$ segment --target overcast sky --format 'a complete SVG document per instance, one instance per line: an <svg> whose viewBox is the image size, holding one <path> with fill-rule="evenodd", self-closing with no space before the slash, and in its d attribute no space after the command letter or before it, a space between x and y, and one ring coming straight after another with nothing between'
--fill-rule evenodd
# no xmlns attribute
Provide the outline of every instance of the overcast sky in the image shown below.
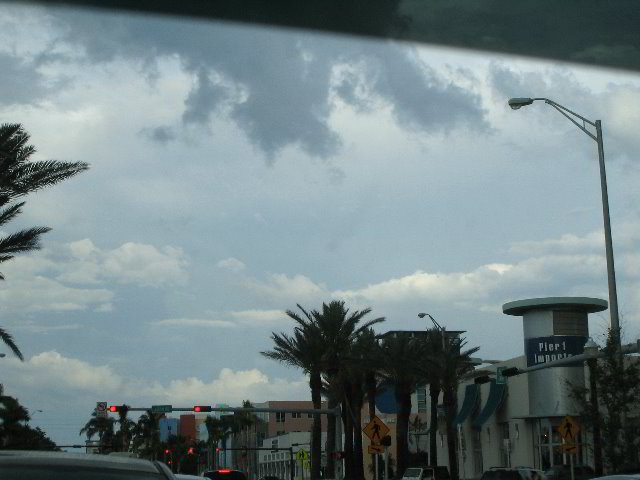
<svg viewBox="0 0 640 480"><path fill-rule="evenodd" d="M590 296L608 299L596 144L554 110L540 103L515 112L506 106L511 96L547 96L603 124L621 316L629 342L640 335L640 209L638 200L640 135L640 79L637 75L476 53L208 23L30 8L2 8L0 12L0 121L22 123L31 134L38 158L87 161L91 171L28 198L25 213L4 232L35 225L52 226L40 252L24 255L0 266L6 280L0 284L0 325L12 333L26 357L23 364L9 354L0 361L0 381L33 412L33 421L60 443L79 442L78 433L98 400L140 406L170 403L176 406L310 398L303 373L262 358L272 331L292 331L284 310L343 298L351 309L372 308L374 315L388 318L378 330L426 328L416 313L429 312L447 329L464 330L469 346L479 346L482 358L507 359L523 354L522 320L501 314L503 302L541 296ZM608 311L590 317L591 333L597 338L608 323Z"/></svg>

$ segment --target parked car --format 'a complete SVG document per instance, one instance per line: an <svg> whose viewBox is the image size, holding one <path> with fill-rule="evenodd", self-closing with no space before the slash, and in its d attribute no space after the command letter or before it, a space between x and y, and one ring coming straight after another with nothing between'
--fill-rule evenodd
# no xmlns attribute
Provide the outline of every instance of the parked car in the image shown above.
<svg viewBox="0 0 640 480"><path fill-rule="evenodd" d="M228 469L218 469L216 470L208 471L204 472L202 476L209 479L214 480L247 480L247 477L244 472L238 470Z"/></svg>
<svg viewBox="0 0 640 480"><path fill-rule="evenodd" d="M406 469L402 478L404 480L423 480L427 479L440 480L449 480L450 478L448 468L444 466L427 466L423 467L411 467Z"/></svg>
<svg viewBox="0 0 640 480"><path fill-rule="evenodd" d="M493 467L483 473L481 480L529 480L529 476L527 472L523 469L502 467Z"/></svg>
<svg viewBox="0 0 640 480"><path fill-rule="evenodd" d="M545 472L548 480L571 480L571 476L570 465L555 465ZM588 480L594 478L595 474L593 468L587 465L574 465L574 480Z"/></svg>
<svg viewBox="0 0 640 480"><path fill-rule="evenodd" d="M526 466L516 466L514 468L526 473L528 480L547 480L545 473L541 470Z"/></svg>
<svg viewBox="0 0 640 480"><path fill-rule="evenodd" d="M175 480L174 476L165 464L160 462L116 456L82 454L62 452L38 451L15 451L0 451L0 479L5 480L102 480L106 478L110 480Z"/></svg>

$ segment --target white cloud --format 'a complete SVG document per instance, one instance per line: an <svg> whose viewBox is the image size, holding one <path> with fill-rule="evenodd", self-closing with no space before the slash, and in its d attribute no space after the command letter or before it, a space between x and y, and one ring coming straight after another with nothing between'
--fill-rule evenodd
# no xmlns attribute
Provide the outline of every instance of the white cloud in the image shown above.
<svg viewBox="0 0 640 480"><path fill-rule="evenodd" d="M269 324L278 323L288 318L283 310L271 309L273 310L258 310L254 309L252 310L234 311L229 314L239 322L252 325L259 324Z"/></svg>
<svg viewBox="0 0 640 480"><path fill-rule="evenodd" d="M276 399L309 399L308 381L302 377L294 381L271 377L257 369L237 370L222 368L216 377L204 380L196 377L179 378L163 383L132 378L121 375L108 365L98 366L78 359L66 357L55 351L49 351L38 354L23 362L12 358L5 359L5 366L14 389L31 388L56 394L63 394L71 398L82 393L93 394L95 398L119 398L129 404L142 404L150 402L164 402L176 405L191 405L203 402L222 402L237 406L247 397L256 402Z"/></svg>
<svg viewBox="0 0 640 480"><path fill-rule="evenodd" d="M63 271L58 275L58 279L72 283L98 283L109 280L127 284L134 284L146 287L160 287L170 285L182 285L186 283L188 276L186 269L188 262L184 253L180 248L166 246L159 248L152 245L128 242L113 250L102 250L95 246L91 240L85 239L67 244L67 250L70 255L66 258L67 262L57 268Z"/></svg>
<svg viewBox="0 0 640 480"><path fill-rule="evenodd" d="M140 285L157 287L169 284L185 284L188 276L185 270L187 263L183 251L176 247L166 246L159 249L150 245L129 242L105 254L103 264L106 274L122 283L132 283Z"/></svg>
<svg viewBox="0 0 640 480"><path fill-rule="evenodd" d="M325 284L316 284L308 277L300 274L290 277L284 274L270 274L265 282L253 279L247 281L245 285L246 287L267 298L278 303L286 302L288 304L294 299L294 301L301 304L325 300L331 294Z"/></svg>
<svg viewBox="0 0 640 480"><path fill-rule="evenodd" d="M96 366L82 360L65 357L55 351L49 351L38 354L23 362L12 358L8 360L6 365L19 375L14 381L23 384L36 386L44 391L51 389L57 389L102 392L114 392L123 388L124 380L108 366Z"/></svg>
<svg viewBox="0 0 640 480"><path fill-rule="evenodd" d="M196 327L219 328L233 328L237 326L236 323L224 320L191 318L176 318L174 319L167 319L150 322L150 324L157 326L182 327Z"/></svg>
<svg viewBox="0 0 640 480"><path fill-rule="evenodd" d="M29 260L22 262L27 258L17 258L12 261L11 269L7 268L7 281L0 285L0 312L6 313L11 312L65 311L84 310L88 308L110 302L114 295L110 290L98 288L79 288L69 287L57 280L44 277L28 271L22 272L18 270L23 263L34 263Z"/></svg>
<svg viewBox="0 0 640 480"><path fill-rule="evenodd" d="M246 266L243 262L233 257L221 260L217 263L217 267L228 270L234 272L238 272L244 270Z"/></svg>

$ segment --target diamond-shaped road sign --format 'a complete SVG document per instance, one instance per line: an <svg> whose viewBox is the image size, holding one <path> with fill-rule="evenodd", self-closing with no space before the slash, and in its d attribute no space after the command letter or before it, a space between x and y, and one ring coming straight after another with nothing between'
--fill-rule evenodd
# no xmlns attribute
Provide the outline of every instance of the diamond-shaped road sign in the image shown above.
<svg viewBox="0 0 640 480"><path fill-rule="evenodd" d="M96 414L96 417L101 418L105 418L108 416L107 407L107 402L98 402L97 401L95 410Z"/></svg>
<svg viewBox="0 0 640 480"><path fill-rule="evenodd" d="M562 422L559 427L559 432L565 442L571 444L576 443L577 434L580 430L578 424L573 420L571 416L565 416Z"/></svg>
<svg viewBox="0 0 640 480"><path fill-rule="evenodd" d="M376 416L374 416L368 424L364 427L363 431L369 438L373 444L379 444L384 437L388 434L390 430L389 427Z"/></svg>

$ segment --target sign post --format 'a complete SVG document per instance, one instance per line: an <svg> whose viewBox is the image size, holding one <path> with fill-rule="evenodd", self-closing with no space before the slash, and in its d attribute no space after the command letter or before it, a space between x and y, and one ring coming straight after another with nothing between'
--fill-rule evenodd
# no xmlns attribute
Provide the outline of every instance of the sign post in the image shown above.
<svg viewBox="0 0 640 480"><path fill-rule="evenodd" d="M577 434L580 429L577 423L571 418L573 417L566 415L559 427L561 435L565 442L563 449L570 457L570 464L571 480L575 480L574 467L574 456L577 452L577 447L576 443L577 439Z"/></svg>

